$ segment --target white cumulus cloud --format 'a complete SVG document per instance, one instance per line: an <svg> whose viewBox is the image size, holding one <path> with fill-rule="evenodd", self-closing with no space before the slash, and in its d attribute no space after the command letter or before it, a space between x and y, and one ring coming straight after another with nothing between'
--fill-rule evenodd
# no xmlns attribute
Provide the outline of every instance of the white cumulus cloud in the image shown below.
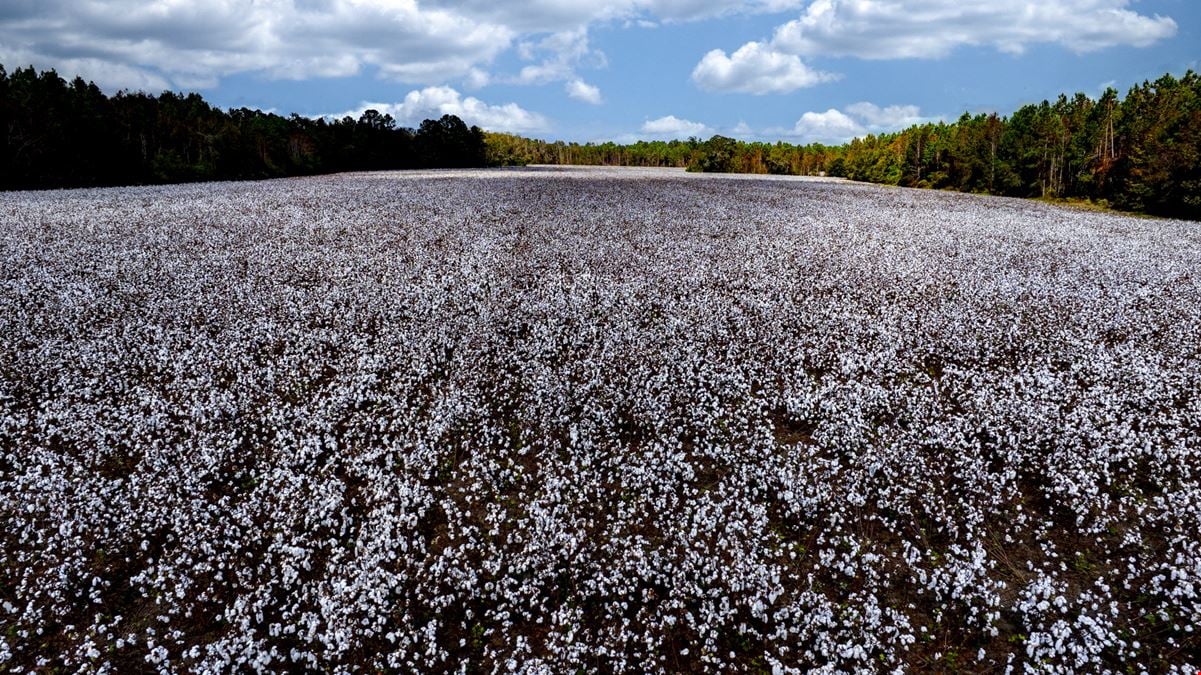
<svg viewBox="0 0 1201 675"><path fill-rule="evenodd" d="M757 133L744 121L740 121L737 125L730 130L730 132L735 138L744 139L754 137Z"/></svg>
<svg viewBox="0 0 1201 675"><path fill-rule="evenodd" d="M798 56L777 51L771 45L759 42L749 42L730 55L719 49L714 49L706 54L693 70L692 79L701 88L712 91L749 93L754 94L785 93L834 79L834 75L813 70L806 66Z"/></svg>
<svg viewBox="0 0 1201 675"><path fill-rule="evenodd" d="M587 33L593 26L624 21L688 21L723 15L799 8L801 0L530 0L526 2L499 2L492 0L89 0L0 0L0 62L58 69L68 75L80 74L109 89L213 86L229 74L252 73L279 80L350 76L371 70L390 80L423 85L459 82L471 87L499 79L490 71L497 56L526 42L542 53L543 61L518 77L529 83L567 82L578 77L575 69L603 63L603 55L587 46Z"/></svg>
<svg viewBox="0 0 1201 675"><path fill-rule="evenodd" d="M791 133L807 143L814 142L829 144L839 144L867 133L864 126L846 114L836 109L832 108L824 112L806 112L798 119Z"/></svg>
<svg viewBox="0 0 1201 675"><path fill-rule="evenodd" d="M874 59L943 57L959 46L986 46L1016 54L1033 44L1058 44L1076 52L1087 52L1120 45L1146 46L1176 34L1177 24L1170 18L1157 15L1147 16L1130 8L1130 0L1007 0L1003 2L971 2L960 0L814 0L798 18L777 28L772 43L777 49L800 55L847 56Z"/></svg>
<svg viewBox="0 0 1201 675"><path fill-rule="evenodd" d="M846 111L863 121L865 125L874 130L896 130L925 122L929 119L922 116L918 107L914 105L891 105L883 108L870 102L860 102L845 107Z"/></svg>
<svg viewBox="0 0 1201 675"><path fill-rule="evenodd" d="M679 118L673 115L669 115L653 120L646 121L641 128L642 133L651 137L669 139L682 139L694 136L701 136L707 134L709 127L702 123Z"/></svg>
<svg viewBox="0 0 1201 675"><path fill-rule="evenodd" d="M487 64L509 46L517 33L511 27L448 9L428 7L412 1L388 2L381 0L199 0L160 2L137 0L6 0L0 8L0 61L61 68L66 72L81 64L80 73L109 88L168 82L175 86L214 85L222 76L251 71L273 78L292 79L354 75L367 66L375 67L383 77L408 82L438 82L468 74L478 64ZM143 72L138 78L122 68Z"/></svg>
<svg viewBox="0 0 1201 675"><path fill-rule="evenodd" d="M478 89L486 86L491 82L491 77L489 73L479 68L472 68L463 79L464 86L469 89Z"/></svg>
<svg viewBox="0 0 1201 675"><path fill-rule="evenodd" d="M602 104L602 97L599 88L595 86L578 79L574 79L567 82L565 89L569 97L596 105Z"/></svg>
<svg viewBox="0 0 1201 675"><path fill-rule="evenodd" d="M1131 8L1131 0L1008 0L1004 2L979 2L964 0L812 0L798 18L777 27L769 40L747 42L730 55L718 48L707 53L693 70L693 80L704 89L758 94L784 93L832 79L830 75L810 68L803 59L847 56L868 59L939 58L962 46L984 46L1016 54L1035 44L1055 44L1080 53L1122 45L1144 47L1177 34L1177 24L1170 17L1142 14Z"/></svg>
<svg viewBox="0 0 1201 675"><path fill-rule="evenodd" d="M871 133L885 133L932 121L937 118L923 116L916 105L892 105L884 107L868 102L859 102L847 106L841 110L832 108L822 112L807 111L796 122L790 133L806 143L840 144Z"/></svg>
<svg viewBox="0 0 1201 675"><path fill-rule="evenodd" d="M520 59L537 62L522 67L517 76L502 78L506 82L524 85L538 85L563 81L566 94L571 98L596 105L603 102L599 88L586 82L577 72L581 67L598 68L604 67L607 62L604 53L590 46L587 28L554 33L537 42L526 41L518 44L516 50Z"/></svg>
<svg viewBox="0 0 1201 675"><path fill-rule="evenodd" d="M477 125L486 130L518 133L539 132L549 129L549 122L544 116L524 109L514 103L492 105L471 96L465 97L453 88L442 86L437 86L409 92L401 103L384 103L364 102L359 108L328 117L340 118L346 116L357 118L366 110L371 109L390 115L402 126L415 127L426 119L435 119L447 114L456 115L469 125Z"/></svg>

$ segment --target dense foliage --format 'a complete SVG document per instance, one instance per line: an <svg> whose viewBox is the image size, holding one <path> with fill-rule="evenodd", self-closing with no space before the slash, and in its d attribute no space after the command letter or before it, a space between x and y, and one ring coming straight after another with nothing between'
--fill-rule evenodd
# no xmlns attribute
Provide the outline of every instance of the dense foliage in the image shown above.
<svg viewBox="0 0 1201 675"><path fill-rule="evenodd" d="M1191 71L1179 79L1170 75L1133 87L1122 101L1115 90L1109 89L1097 101L1083 94L1023 107L1008 117L964 114L957 122L918 125L903 131L851 141L840 158L841 165L827 167L829 173L874 182L1026 197L1074 197L1105 201L1121 209L1201 219L1201 76Z"/></svg>
<svg viewBox="0 0 1201 675"><path fill-rule="evenodd" d="M548 142L509 134L485 133L489 164L494 166L535 164L690 168L697 171L794 175L818 175L837 158L842 156L842 149L818 144L799 146L781 142L773 144L740 142L718 135L705 142L698 139L659 141L640 141L630 144Z"/></svg>
<svg viewBox="0 0 1201 675"><path fill-rule="evenodd" d="M1195 673L1201 662L1201 232L1191 223L1061 209L1043 203L824 180L691 174L654 169L551 169L357 174L286 181L0 194L0 670L26 672L777 672Z"/></svg>
<svg viewBox="0 0 1201 675"><path fill-rule="evenodd" d="M157 96L123 92L109 98L94 85L78 78L69 83L52 71L38 73L32 68L19 69L9 75L0 65L0 189L137 184L224 179L264 178L352 170L484 166L484 133L453 116L423 122L418 130L399 128L391 117L369 109L360 117L329 121L293 115L289 117L244 108L224 111L209 105L199 95L165 92Z"/></svg>
<svg viewBox="0 0 1201 675"><path fill-rule="evenodd" d="M1191 71L1178 79L1170 75L1133 87L1122 101L1112 88L1096 100L1082 94L1023 107L1010 116L964 114L958 121L921 124L897 133L871 135L842 146L747 142L719 136L707 140L641 142L630 145L546 143L500 134L488 134L489 157L492 164L525 164L529 163L688 167L694 171L843 176L867 182L1013 196L1080 198L1104 202L1121 209L1201 219L1201 77Z"/></svg>

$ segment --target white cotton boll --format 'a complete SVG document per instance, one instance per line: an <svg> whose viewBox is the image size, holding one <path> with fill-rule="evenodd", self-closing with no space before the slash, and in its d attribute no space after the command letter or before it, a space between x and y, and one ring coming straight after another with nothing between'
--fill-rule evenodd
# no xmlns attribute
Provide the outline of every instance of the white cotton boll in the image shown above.
<svg viewBox="0 0 1201 675"><path fill-rule="evenodd" d="M1008 650L1007 669L1024 659L1055 671L1090 671L1119 644L1134 597L1178 632L1130 648L1163 651L1188 632L1198 550L1188 534L1198 522L1196 487L1172 473L1194 459L1187 439L1199 369L1185 318L1201 314L1186 273L1200 265L1187 224L1063 210L1046 204L794 178L697 175L655 169L559 169L374 173L249 183L5 194L0 199L0 243L7 264L0 305L13 364L0 378L0 507L12 523L0 609L20 629L0 647L6 668L37 669L28 645L51 636L77 659L115 647L155 670L339 670L569 671L601 661L616 670L671 669L672 659L720 671L757 657L776 674L830 662L842 670L911 671L932 640L1009 642L1018 616L1027 643ZM149 606L162 638L107 612L145 617Z"/></svg>

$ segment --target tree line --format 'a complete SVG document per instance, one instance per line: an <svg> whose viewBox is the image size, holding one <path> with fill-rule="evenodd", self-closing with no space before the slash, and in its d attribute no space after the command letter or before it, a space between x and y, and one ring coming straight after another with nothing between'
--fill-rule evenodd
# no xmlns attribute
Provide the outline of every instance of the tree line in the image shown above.
<svg viewBox="0 0 1201 675"><path fill-rule="evenodd" d="M694 171L839 176L876 183L1024 197L1080 198L1131 211L1201 219L1201 76L1190 70L1180 79L1169 75L1132 87L1123 99L1112 87L1095 99L1081 93L1022 107L1009 116L964 113L957 121L918 124L899 132L869 135L839 146L747 142L716 135L707 140L642 141L630 144L550 142L472 128L453 115L425 121L416 129L401 128L392 117L374 110L334 120L279 115L245 108L220 110L196 94L120 92L110 97L79 76L69 83L52 70L37 73L31 66L9 73L0 65L0 189L88 186L263 178L356 170L561 164L684 167Z"/></svg>
<svg viewBox="0 0 1201 675"><path fill-rule="evenodd" d="M492 164L542 163L688 167L692 171L841 176L866 182L1012 196L1084 199L1125 210L1201 220L1201 78L1191 70L1179 79L1170 75L1132 87L1123 99L1111 87L1096 100L1082 93L1022 107L1010 116L965 113L956 121L919 124L899 132L869 135L839 146L746 142L725 137L637 143L631 145L551 143L502 134L486 134L489 159Z"/></svg>
<svg viewBox="0 0 1201 675"><path fill-rule="evenodd" d="M827 169L829 173L872 182L1024 197L1084 198L1132 211L1201 219L1201 77L1189 70L1181 79L1169 75L1132 87L1123 100L1112 87L1095 100L1082 93L1022 107L1009 116L965 114L954 122L917 125L897 133L872 136L852 141Z"/></svg>
<svg viewBox="0 0 1201 675"><path fill-rule="evenodd" d="M357 119L348 116L338 120L312 119L293 114L289 117L243 108L225 111L212 106L197 94L121 92L107 97L97 86L78 77L68 83L53 70L38 72L31 67L9 73L0 65L0 189L46 188L268 178L356 170L484 166L487 158L483 131L451 115L425 121L415 130L398 126L391 116L369 109Z"/></svg>
<svg viewBox="0 0 1201 675"><path fill-rule="evenodd" d="M743 142L717 135L706 141L695 138L665 141L639 141L631 144L601 143L548 142L510 134L485 132L488 160L493 166L540 164L659 167L689 168L694 171L815 175L825 171L830 161L841 152L841 148L814 144L801 146L782 143Z"/></svg>

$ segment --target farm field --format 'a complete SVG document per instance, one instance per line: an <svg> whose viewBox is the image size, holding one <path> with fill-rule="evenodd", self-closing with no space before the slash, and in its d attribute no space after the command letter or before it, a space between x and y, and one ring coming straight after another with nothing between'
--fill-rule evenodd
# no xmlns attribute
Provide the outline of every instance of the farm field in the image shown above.
<svg viewBox="0 0 1201 675"><path fill-rule="evenodd" d="M141 671L584 672L1198 672L1201 650L1201 224L1071 210L1032 202L812 179L697 175L663 169L537 169L354 174L262 182L0 194L0 670L128 673Z"/></svg>

